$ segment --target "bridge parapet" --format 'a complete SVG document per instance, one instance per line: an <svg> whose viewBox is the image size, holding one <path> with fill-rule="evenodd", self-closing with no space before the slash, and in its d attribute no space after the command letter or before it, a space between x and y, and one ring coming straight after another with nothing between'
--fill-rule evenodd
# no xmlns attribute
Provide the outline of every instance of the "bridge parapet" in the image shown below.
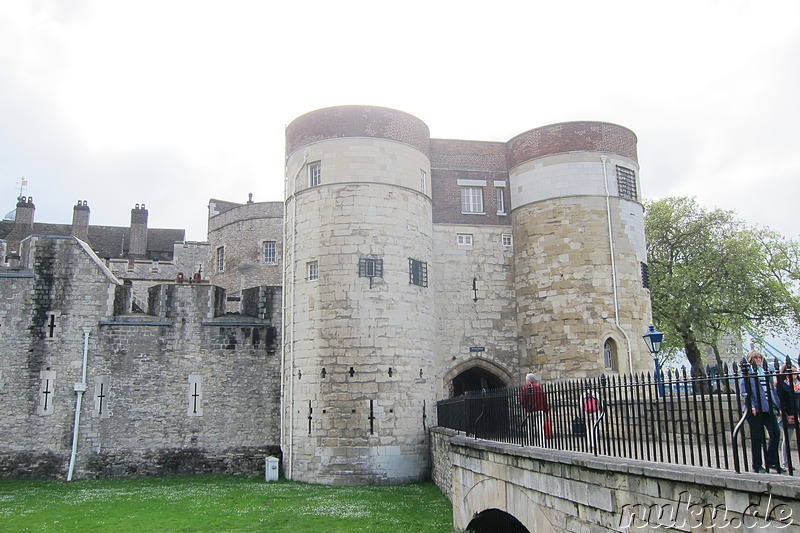
<svg viewBox="0 0 800 533"><path fill-rule="evenodd" d="M730 472L698 467L674 465L608 457L597 457L591 454L492 442L455 435L452 431L432 428L433 478L452 501L455 528L467 529L480 513L496 509L512 515L531 533L558 532L649 531L657 529L665 531L771 531L800 532L800 480L787 476ZM450 473L440 471L449 467Z"/></svg>

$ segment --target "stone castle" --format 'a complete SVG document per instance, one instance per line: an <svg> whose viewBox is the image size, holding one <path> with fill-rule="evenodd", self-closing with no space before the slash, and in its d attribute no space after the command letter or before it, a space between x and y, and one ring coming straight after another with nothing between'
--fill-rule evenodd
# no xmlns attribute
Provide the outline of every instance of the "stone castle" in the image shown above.
<svg viewBox="0 0 800 533"><path fill-rule="evenodd" d="M651 318L635 134L621 126L596 122L572 122L536 128L504 142L435 139L421 120L398 110L364 106L344 106L312 111L286 127L285 202L209 201L208 242L186 242L182 230L148 228L145 204L135 205L129 227L90 226L88 202L78 201L71 225L35 223L33 199L20 196L14 214L0 223L0 249L7 265L0 269L0 405L6 415L0 419L0 477L86 477L206 472L263 473L265 456L280 454L286 478L330 484L397 483L426 478L429 470L428 428L436 423L435 401L471 390L520 384L525 373L534 370L546 381L650 368L650 356L641 340Z"/></svg>

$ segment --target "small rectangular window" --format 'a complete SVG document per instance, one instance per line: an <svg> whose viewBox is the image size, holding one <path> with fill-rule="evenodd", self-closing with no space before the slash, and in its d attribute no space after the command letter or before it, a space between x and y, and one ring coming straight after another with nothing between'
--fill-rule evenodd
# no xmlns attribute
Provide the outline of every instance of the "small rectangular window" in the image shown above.
<svg viewBox="0 0 800 533"><path fill-rule="evenodd" d="M154 272L158 272L159 270L159 264L157 260L153 260L155 261L152 261L151 271Z"/></svg>
<svg viewBox="0 0 800 533"><path fill-rule="evenodd" d="M618 165L616 167L618 185L619 197L626 198L632 200L637 200L637 193L635 172L631 169Z"/></svg>
<svg viewBox="0 0 800 533"><path fill-rule="evenodd" d="M649 266L645 262L640 263L641 267L642 286L646 289L650 289Z"/></svg>
<svg viewBox="0 0 800 533"><path fill-rule="evenodd" d="M481 187L461 187L462 213L477 214L484 214L483 205L483 191Z"/></svg>
<svg viewBox="0 0 800 533"><path fill-rule="evenodd" d="M276 241L263 241L263 260L265 264L274 264L277 262L276 251Z"/></svg>
<svg viewBox="0 0 800 533"><path fill-rule="evenodd" d="M511 234L502 234L501 241L502 239L502 245L511 247L513 243Z"/></svg>
<svg viewBox="0 0 800 533"><path fill-rule="evenodd" d="M368 258L359 258L359 269L358 273L359 277L367 277L371 278L376 277L383 277L383 270L382 259Z"/></svg>
<svg viewBox="0 0 800 533"><path fill-rule="evenodd" d="M424 170L420 170L420 190L424 195L427 191L427 174Z"/></svg>
<svg viewBox="0 0 800 533"><path fill-rule="evenodd" d="M321 162L317 161L309 164L308 169L309 187L314 187L320 185L321 181Z"/></svg>
<svg viewBox="0 0 800 533"><path fill-rule="evenodd" d="M505 215L506 213L504 195L504 188L496 188L496 192L497 212L498 215Z"/></svg>
<svg viewBox="0 0 800 533"><path fill-rule="evenodd" d="M418 285L423 287L427 287L428 278L427 277L427 263L409 258L409 276L410 284Z"/></svg>
<svg viewBox="0 0 800 533"><path fill-rule="evenodd" d="M473 243L473 236L469 234L457 234L457 243L458 245L467 246L471 246Z"/></svg>
<svg viewBox="0 0 800 533"><path fill-rule="evenodd" d="M318 281L318 263L315 261L307 263L307 281Z"/></svg>
<svg viewBox="0 0 800 533"><path fill-rule="evenodd" d="M224 247L218 247L216 251L216 265L218 273L223 273L225 266L225 254Z"/></svg>

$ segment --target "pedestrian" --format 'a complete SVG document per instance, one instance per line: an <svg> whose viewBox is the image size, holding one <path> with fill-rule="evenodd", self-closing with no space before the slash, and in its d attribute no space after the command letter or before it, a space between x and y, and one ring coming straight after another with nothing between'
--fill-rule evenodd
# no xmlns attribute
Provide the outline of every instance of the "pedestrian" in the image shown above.
<svg viewBox="0 0 800 533"><path fill-rule="evenodd" d="M790 448L789 443L793 435L796 435L796 431L798 426L798 413L800 413L800 382L797 371L789 361L781 367L776 384L777 393L783 413L782 420L783 429L782 458L782 467L788 470L789 462Z"/></svg>
<svg viewBox="0 0 800 533"><path fill-rule="evenodd" d="M776 417L781 417L780 406L780 401L771 380L767 378L764 368L763 354L756 350L752 350L745 359L750 368L745 366L743 370L748 373L740 379L741 393L744 397L744 401L746 412L746 419L750 428L752 464L753 472L768 473L770 469L774 469L778 473L783 473L778 458L779 432ZM766 461L766 469L762 460L762 451L767 444Z"/></svg>
<svg viewBox="0 0 800 533"><path fill-rule="evenodd" d="M522 388L519 400L526 412L525 422L529 423L530 432L532 433L533 441L539 445L544 447L544 440L551 437L548 414L550 410L546 395L535 374L531 373L526 375L526 385Z"/></svg>
<svg viewBox="0 0 800 533"><path fill-rule="evenodd" d="M601 401L597 396L594 391L590 389L586 389L581 401L581 407L586 426L586 440L589 451L594 452L597 446L597 440L598 426L602 417L603 411L603 407Z"/></svg>

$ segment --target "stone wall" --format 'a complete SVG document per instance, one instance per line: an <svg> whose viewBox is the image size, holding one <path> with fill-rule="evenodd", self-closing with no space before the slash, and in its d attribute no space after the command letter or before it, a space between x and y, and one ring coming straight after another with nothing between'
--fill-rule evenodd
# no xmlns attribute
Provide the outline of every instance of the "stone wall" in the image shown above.
<svg viewBox="0 0 800 533"><path fill-rule="evenodd" d="M205 284L174 284L151 287L152 314L130 313L130 288L123 285L87 246L74 238L37 237L24 242L24 268L0 270L0 331L4 355L0 360L0 408L6 415L0 418L0 477L64 477L67 471L71 452L77 396L83 392L74 476L84 477L216 472L256 474L263 472L265 456L279 454L280 360L266 345L269 322L260 318L224 315L224 289ZM84 382L84 345L87 349Z"/></svg>

